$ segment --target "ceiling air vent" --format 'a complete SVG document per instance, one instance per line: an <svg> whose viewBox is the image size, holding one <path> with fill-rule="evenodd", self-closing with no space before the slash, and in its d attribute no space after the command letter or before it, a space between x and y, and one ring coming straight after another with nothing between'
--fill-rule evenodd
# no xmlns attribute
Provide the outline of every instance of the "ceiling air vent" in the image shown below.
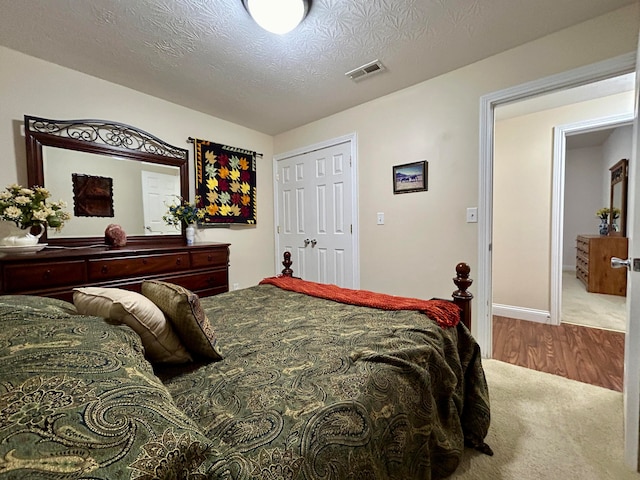
<svg viewBox="0 0 640 480"><path fill-rule="evenodd" d="M385 70L384 66L379 60L375 60L369 63L368 63L346 73L344 74L353 80L356 81L362 80L363 78L368 77L374 74Z"/></svg>

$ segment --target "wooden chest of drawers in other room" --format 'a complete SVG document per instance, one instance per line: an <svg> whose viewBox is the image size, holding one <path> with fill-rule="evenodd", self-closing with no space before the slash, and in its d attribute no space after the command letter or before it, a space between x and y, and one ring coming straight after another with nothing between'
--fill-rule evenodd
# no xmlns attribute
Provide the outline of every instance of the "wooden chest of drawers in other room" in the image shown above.
<svg viewBox="0 0 640 480"><path fill-rule="evenodd" d="M116 287L140 292L142 282L146 279L162 280L180 285L202 296L210 296L228 291L228 272L229 244L210 243L187 246L180 245L168 246L151 246L110 249L106 247L62 249L46 249L38 253L26 255L0 255L0 294L26 294L53 297L71 301L73 288L84 286Z"/></svg>
<svg viewBox="0 0 640 480"><path fill-rule="evenodd" d="M610 264L610 259L614 256L623 259L627 259L628 239L624 237L589 235L578 235L577 240L576 265L576 277L584 283L587 291L593 293L608 294L626 296L626 268L613 269Z"/></svg>

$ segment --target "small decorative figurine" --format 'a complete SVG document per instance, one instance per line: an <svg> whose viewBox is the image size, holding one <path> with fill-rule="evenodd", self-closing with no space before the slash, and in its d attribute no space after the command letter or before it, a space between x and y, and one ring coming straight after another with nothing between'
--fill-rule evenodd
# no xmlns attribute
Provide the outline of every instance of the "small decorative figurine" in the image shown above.
<svg viewBox="0 0 640 480"><path fill-rule="evenodd" d="M109 224L105 231L105 244L116 247L122 247L126 245L127 241L126 234L120 225L114 224Z"/></svg>

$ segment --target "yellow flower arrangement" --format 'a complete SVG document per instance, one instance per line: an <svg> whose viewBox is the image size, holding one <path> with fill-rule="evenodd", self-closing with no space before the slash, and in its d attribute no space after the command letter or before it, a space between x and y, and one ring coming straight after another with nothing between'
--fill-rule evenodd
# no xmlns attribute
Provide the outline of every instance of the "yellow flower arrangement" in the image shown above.
<svg viewBox="0 0 640 480"><path fill-rule="evenodd" d="M596 211L596 216L600 218L602 220L607 220L609 216L610 213L612 212L612 219L616 219L619 217L620 213L620 209L614 207L612 211L607 207L603 207Z"/></svg>
<svg viewBox="0 0 640 480"><path fill-rule="evenodd" d="M608 218L610 210L608 207L604 207L597 210L595 215L601 219L601 220L605 220Z"/></svg>

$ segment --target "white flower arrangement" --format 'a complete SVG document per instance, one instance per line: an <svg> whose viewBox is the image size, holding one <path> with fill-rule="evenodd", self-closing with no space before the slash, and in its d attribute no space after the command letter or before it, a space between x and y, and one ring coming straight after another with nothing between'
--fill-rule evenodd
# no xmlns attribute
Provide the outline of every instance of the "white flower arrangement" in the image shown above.
<svg viewBox="0 0 640 480"><path fill-rule="evenodd" d="M66 207L65 201L54 202L46 200L52 195L47 189L40 187L25 188L15 183L6 187L4 191L0 191L0 220L14 222L18 228L24 229L39 225L53 228L59 232L63 226L65 222L71 218L70 214L62 209Z"/></svg>

